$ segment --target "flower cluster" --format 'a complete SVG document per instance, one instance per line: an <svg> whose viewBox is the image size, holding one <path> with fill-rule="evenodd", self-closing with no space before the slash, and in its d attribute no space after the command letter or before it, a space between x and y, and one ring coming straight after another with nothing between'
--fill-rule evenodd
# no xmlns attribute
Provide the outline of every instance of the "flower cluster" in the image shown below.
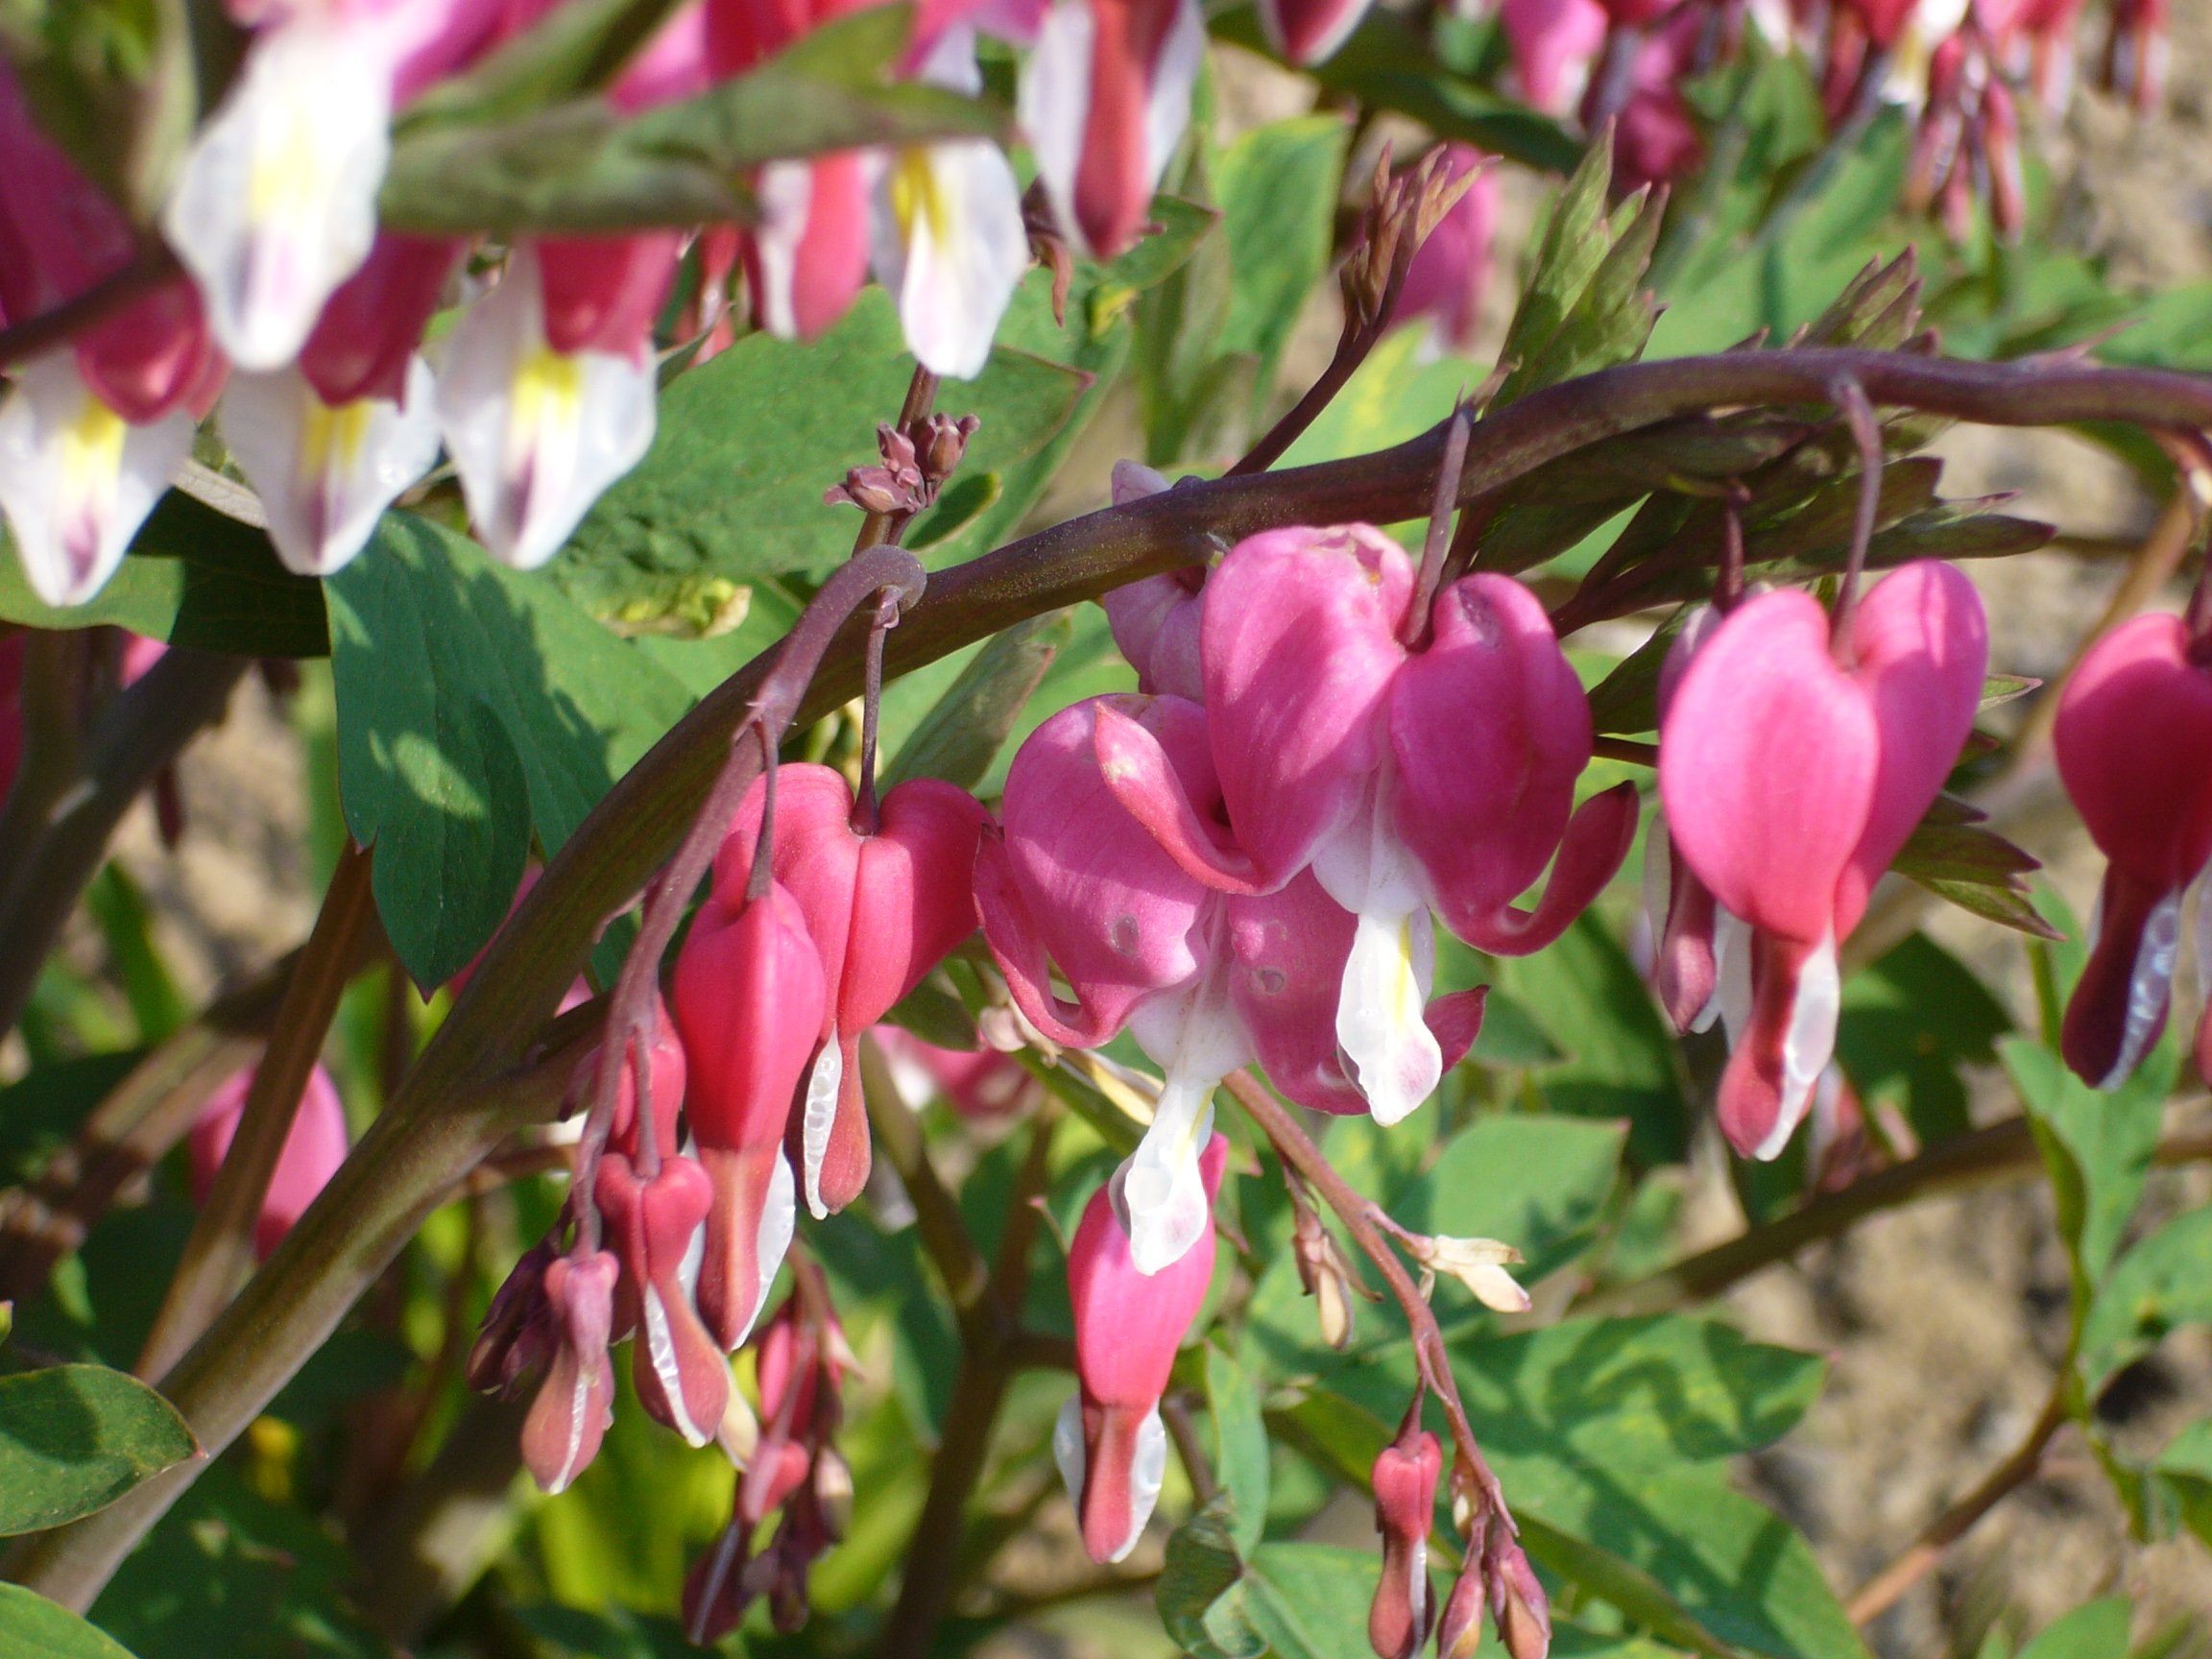
<svg viewBox="0 0 2212 1659"><path fill-rule="evenodd" d="M780 336L810 339L841 317L872 272L894 297L910 349L934 373L974 377L1031 255L1021 188L1006 154L981 137L767 162L748 183L760 211L754 224L597 235L521 236L501 247L379 227L376 205L398 115L436 87L542 23L551 0L365 0L237 4L229 8L250 40L231 88L196 132L159 210L159 230L180 268L16 370L0 410L0 502L30 583L50 605L80 605L99 590L190 449L196 423L215 409L225 444L261 499L277 554L298 572L325 576L359 553L383 510L448 455L478 537L497 558L529 568L551 558L599 493L641 460L655 434L656 334L686 250L696 244L700 298L687 308L704 355L731 338L721 289L741 270L756 324ZM1205 36L1197 0L958 0L922 9L899 72L914 82L979 93L978 31L1025 48L1019 111L1059 234L1079 251L1108 257L1133 243L1187 123ZM36 125L12 71L0 68L0 323L23 324L119 281L149 258L130 219ZM853 9L839 0L687 0L604 88L621 116L705 93ZM1264 9L1279 40L1302 62L1331 51L1365 10L1358 0L1282 4ZM433 315L459 301L463 310L434 352L422 345Z"/></svg>

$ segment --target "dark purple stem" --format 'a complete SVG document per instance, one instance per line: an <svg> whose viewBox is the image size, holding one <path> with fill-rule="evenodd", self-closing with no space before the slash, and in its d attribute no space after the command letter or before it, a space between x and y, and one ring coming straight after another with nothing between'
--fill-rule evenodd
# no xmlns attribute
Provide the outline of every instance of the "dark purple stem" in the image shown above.
<svg viewBox="0 0 2212 1659"><path fill-rule="evenodd" d="M1402 632L1402 641L1409 647L1418 643L1428 631L1430 612L1444 567L1445 556L1453 541L1453 516L1459 498L1459 484L1464 469L1473 422L1464 404L1455 410L1447 428L1445 449L1438 470L1424 544L1418 585Z"/></svg>
<svg viewBox="0 0 2212 1659"><path fill-rule="evenodd" d="M1846 418L1859 451L1862 474L1850 548L1831 620L1831 649L1836 661L1847 666L1854 661L1853 623L1867 553L1879 516L1885 459L1881 430L1867 394L1854 377L1840 376L1832 395L1836 407Z"/></svg>

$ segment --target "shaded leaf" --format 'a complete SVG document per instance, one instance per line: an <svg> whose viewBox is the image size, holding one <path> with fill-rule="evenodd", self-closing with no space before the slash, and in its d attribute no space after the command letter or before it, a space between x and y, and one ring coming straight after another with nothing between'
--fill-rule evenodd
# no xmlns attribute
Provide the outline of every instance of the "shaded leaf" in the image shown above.
<svg viewBox="0 0 2212 1659"><path fill-rule="evenodd" d="M197 1455L200 1448L180 1417L160 1395L130 1376L98 1365L61 1365L0 1379L0 1535L44 1530L101 1509L160 1471Z"/></svg>
<svg viewBox="0 0 2212 1659"><path fill-rule="evenodd" d="M543 579L508 571L465 539L412 515L387 514L369 551L327 583L337 703L340 784L348 828L357 842L376 849L372 878L378 909L398 956L421 985L440 984L476 953L504 916L534 837L548 854L562 845L607 788L690 705L688 695L643 654L581 614Z"/></svg>
<svg viewBox="0 0 2212 1659"><path fill-rule="evenodd" d="M1253 1555L1242 1593L1245 1615L1278 1659L1371 1659L1365 1623L1380 1573L1376 1552L1304 1542L1262 1545Z"/></svg>
<svg viewBox="0 0 2212 1659"><path fill-rule="evenodd" d="M1992 1063L1997 1040L2012 1028L2005 1007L1960 960L1917 931L1848 980L1843 989L1836 1056L1859 1095L1870 1107L1887 1102L1897 1106L1924 1144L1931 1144L1972 1127L1960 1067Z"/></svg>
<svg viewBox="0 0 2212 1659"><path fill-rule="evenodd" d="M2117 1596L2102 1599L2073 1610L2048 1625L2020 1654L2017 1659L2117 1659L2128 1652L2132 1608L2128 1597Z"/></svg>
<svg viewBox="0 0 2212 1659"><path fill-rule="evenodd" d="M1239 1553L1248 1554L1261 1541L1267 1512L1269 1486L1269 1448L1262 1418L1259 1382L1236 1358L1211 1343L1205 1349L1206 1389L1215 1435L1215 1476L1231 1503L1233 1539Z"/></svg>
<svg viewBox="0 0 2212 1659"><path fill-rule="evenodd" d="M1268 1640L1251 1623L1245 1604L1244 1570L1236 1536L1246 1526L1238 1519L1235 1501L1225 1488L1173 1530L1166 1543L1164 1565L1153 1595L1167 1635L1195 1659L1256 1659L1268 1649Z"/></svg>
<svg viewBox="0 0 2212 1659"><path fill-rule="evenodd" d="M2154 1347L2169 1332L2181 1326L2212 1322L2212 1208L2188 1211L2165 1224L2122 1256L2097 1290L2082 1329L2077 1369L2092 1400L2118 1371Z"/></svg>
<svg viewBox="0 0 2212 1659"><path fill-rule="evenodd" d="M1923 820L1891 861L1891 869L1973 912L2038 937L2056 937L2048 924L2033 911L2025 874L2040 868L2040 862L2008 840L1976 824L1939 821L1950 813L1939 807Z"/></svg>
<svg viewBox="0 0 2212 1659"><path fill-rule="evenodd" d="M1271 394L1280 358L1306 301L1327 271L1350 127L1338 114L1319 114L1262 125L1240 134L1221 153L1214 178L1230 266L1229 301L1216 347L1219 352L1247 354L1255 359L1254 388L1262 401Z"/></svg>
<svg viewBox="0 0 2212 1659"><path fill-rule="evenodd" d="M1599 1216L1618 1178L1627 1124L1573 1118L1516 1114L1482 1118L1452 1139L1436 1161L1389 1207L1400 1223L1424 1233L1498 1238L1518 1248L1527 1260L1515 1273L1532 1283L1573 1260L1595 1235ZM1449 1307L1452 1292L1438 1291Z"/></svg>

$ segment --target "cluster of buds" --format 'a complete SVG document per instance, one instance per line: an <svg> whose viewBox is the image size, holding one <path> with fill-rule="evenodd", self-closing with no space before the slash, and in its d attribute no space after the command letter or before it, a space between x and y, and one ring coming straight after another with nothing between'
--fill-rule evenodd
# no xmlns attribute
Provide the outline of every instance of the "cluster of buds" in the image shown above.
<svg viewBox="0 0 2212 1659"><path fill-rule="evenodd" d="M973 414L956 419L934 413L917 419L903 430L884 422L878 427L879 465L851 469L843 482L825 491L826 505L851 504L867 513L903 520L934 503L943 486L964 457L966 445L981 423Z"/></svg>
<svg viewBox="0 0 2212 1659"><path fill-rule="evenodd" d="M693 1643L709 1645L734 1629L756 1599L766 1598L775 1628L788 1635L804 1624L808 1610L807 1578L812 1563L843 1536L853 1494L852 1474L833 1443L842 1413L840 1390L854 1361L817 1273L802 1273L793 1293L761 1330L755 1344L757 1413L733 1413L736 1426L724 1442L736 1469L732 1517L721 1535L688 1574L683 1595L684 1626ZM781 1516L766 1548L756 1551L757 1535L765 1521Z"/></svg>
<svg viewBox="0 0 2212 1659"><path fill-rule="evenodd" d="M1776 1158L1809 1109L1833 1052L1840 997L1837 949L1862 918L1874 885L1934 802L1968 737L1985 680L1987 633L1980 596L1954 565L1919 561L1889 573L1838 624L1806 592L1774 590L1687 623L1671 650L1660 685L1659 786L1666 819L1650 837L1656 987L1678 1029L1703 1029L1719 1018L1734 1046L1718 1099L1720 1126L1741 1154Z"/></svg>

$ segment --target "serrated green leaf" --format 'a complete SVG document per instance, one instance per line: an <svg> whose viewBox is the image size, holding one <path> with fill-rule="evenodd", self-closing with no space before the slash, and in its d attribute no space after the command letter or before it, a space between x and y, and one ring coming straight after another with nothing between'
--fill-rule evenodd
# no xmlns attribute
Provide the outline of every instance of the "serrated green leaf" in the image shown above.
<svg viewBox="0 0 2212 1659"><path fill-rule="evenodd" d="M2038 860L1996 833L1973 823L1938 822L1933 814L1917 826L1890 863L1892 869L1945 898L1989 919L2039 937L2056 936L2031 905L2026 873L2041 868Z"/></svg>
<svg viewBox="0 0 2212 1659"><path fill-rule="evenodd" d="M0 529L0 620L47 629L73 629L107 623L171 643L238 655L310 658L327 655L328 640L320 584L284 571L265 535L173 489L162 498L133 540L131 552L100 592L83 606L61 609L47 606L31 591L5 531Z"/></svg>
<svg viewBox="0 0 2212 1659"><path fill-rule="evenodd" d="M365 553L328 582L342 799L349 830L359 843L375 848L372 885L393 947L420 984L440 984L479 950L504 916L534 837L549 854L563 844L602 794L689 706L689 697L643 653L581 614L543 579L507 571L464 539L412 515L391 514Z"/></svg>
<svg viewBox="0 0 2212 1659"><path fill-rule="evenodd" d="M380 216L389 227L425 234L602 233L725 221L748 216L740 180L766 160L964 136L1001 137L1006 120L991 107L919 81L894 81L891 72L909 41L909 8L893 4L864 10L822 25L763 64L691 97L624 117L604 98L580 97L488 122L422 121L399 131L379 197Z"/></svg>
<svg viewBox="0 0 2212 1659"><path fill-rule="evenodd" d="M881 780L886 790L908 778L935 778L971 789L989 772L1015 723L1072 632L1070 612L1063 610L1029 618L995 636L967 664L901 747Z"/></svg>
<svg viewBox="0 0 2212 1659"><path fill-rule="evenodd" d="M1645 192L1632 199L1616 220L1612 244L1570 311L1532 362L1525 362L1508 382L1515 395L1639 358L1647 341L1657 315L1656 301L1643 285L1664 215L1664 201L1656 192Z"/></svg>
<svg viewBox="0 0 2212 1659"><path fill-rule="evenodd" d="M1499 389L1491 407L1500 408L1543 384L1538 366L1565 326L1614 245L1605 208L1611 176L1610 146L1591 145L1551 206L1528 275L1498 361L1517 365Z"/></svg>
<svg viewBox="0 0 2212 1659"><path fill-rule="evenodd" d="M1269 1489L1269 1448L1262 1417L1259 1381L1236 1358L1211 1343L1205 1348L1205 1369L1208 1403L1214 1429L1215 1475L1231 1503L1232 1535L1238 1553L1248 1555L1261 1542L1267 1512Z"/></svg>
<svg viewBox="0 0 2212 1659"><path fill-rule="evenodd" d="M0 1582L0 1649L14 1659L133 1659L128 1649L75 1614L21 1586Z"/></svg>
<svg viewBox="0 0 2212 1659"><path fill-rule="evenodd" d="M2081 1334L2076 1368L2092 1400L2119 1370L2154 1347L2171 1331L2181 1326L2212 1322L2212 1207L2183 1213L2129 1249L2097 1288Z"/></svg>
<svg viewBox="0 0 2212 1659"><path fill-rule="evenodd" d="M199 1455L199 1446L176 1410L150 1387L124 1374L98 1365L61 1365L0 1379L0 1536L43 1530L100 1510L160 1471Z"/></svg>
<svg viewBox="0 0 2212 1659"><path fill-rule="evenodd" d="M1999 1054L2029 1114L2053 1181L2060 1233L2075 1267L2078 1308L2104 1279L2140 1198L2159 1133L2164 1104L2180 1068L2178 1054L2172 1043L2156 1046L2128 1081L2110 1092L2093 1089L2074 1075L2057 1054L2022 1037L2000 1044Z"/></svg>

